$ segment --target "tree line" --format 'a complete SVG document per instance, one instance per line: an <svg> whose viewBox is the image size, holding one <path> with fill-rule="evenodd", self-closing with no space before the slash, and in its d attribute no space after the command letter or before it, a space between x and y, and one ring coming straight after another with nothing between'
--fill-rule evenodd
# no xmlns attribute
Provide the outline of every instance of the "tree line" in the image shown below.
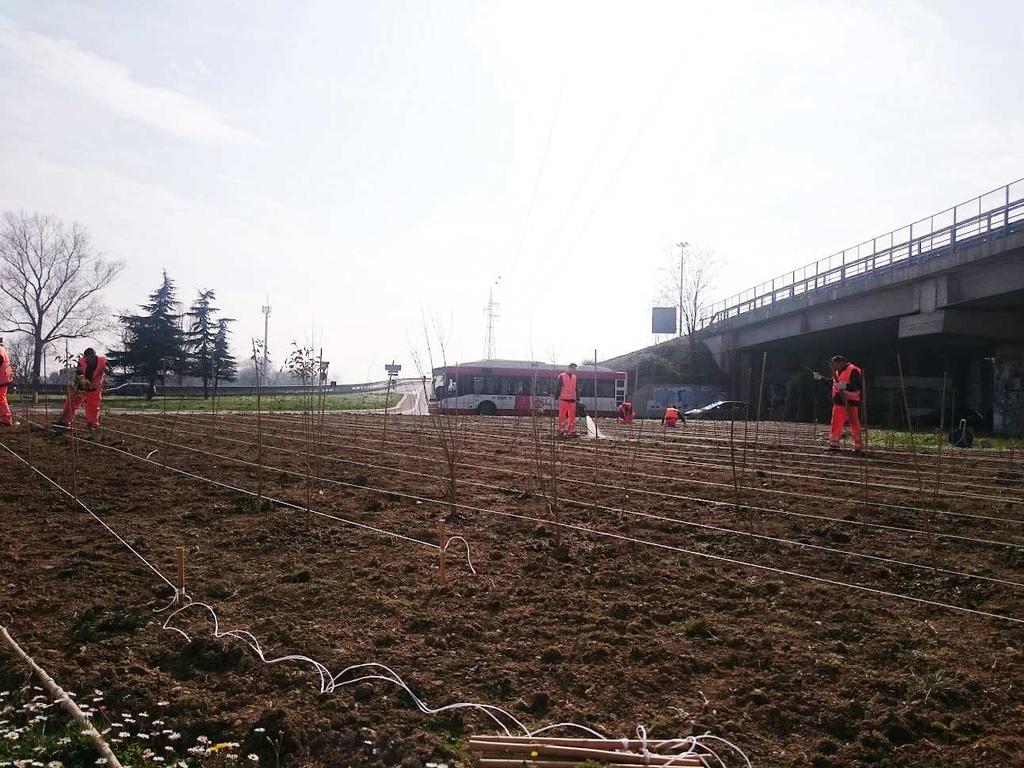
<svg viewBox="0 0 1024 768"><path fill-rule="evenodd" d="M220 382L232 382L237 379L238 367L229 345L231 319L218 317L219 309L213 305L216 295L214 290L200 290L188 311L182 315L173 282L164 271L161 285L149 296L148 302L140 307L141 313L119 315L122 332L122 345L108 354L109 364L127 378L139 379L147 384L147 397L153 397L157 382L163 383L168 375L191 376L202 380L204 398L208 397L212 386L215 394Z"/></svg>
<svg viewBox="0 0 1024 768"><path fill-rule="evenodd" d="M109 363L119 377L144 381L149 398L168 375L189 376L201 380L205 397L222 382L234 382L238 376L238 365L230 350L231 318L219 317L215 290L200 290L188 310L182 313L173 281L164 272L162 282L136 313L112 314L102 300L102 293L124 269L122 261L105 259L93 246L87 231L78 224L66 224L51 216L7 211L0 219L0 334L15 334L17 338L6 340L20 378L34 392L38 392L43 373L46 351L62 341L100 336L118 328L122 344L108 354Z"/></svg>

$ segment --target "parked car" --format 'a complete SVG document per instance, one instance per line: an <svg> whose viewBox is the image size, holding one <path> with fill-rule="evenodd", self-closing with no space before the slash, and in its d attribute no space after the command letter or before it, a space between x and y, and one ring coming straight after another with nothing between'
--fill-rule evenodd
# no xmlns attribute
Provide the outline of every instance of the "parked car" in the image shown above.
<svg viewBox="0 0 1024 768"><path fill-rule="evenodd" d="M705 406L688 410L683 415L688 419L727 420L738 419L742 420L746 417L747 403L742 401L723 401L715 402Z"/></svg>

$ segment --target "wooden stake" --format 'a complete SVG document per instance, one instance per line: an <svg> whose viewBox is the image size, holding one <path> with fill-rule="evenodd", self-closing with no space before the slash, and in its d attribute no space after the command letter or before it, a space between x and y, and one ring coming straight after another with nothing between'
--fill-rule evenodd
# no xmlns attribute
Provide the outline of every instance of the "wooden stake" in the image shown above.
<svg viewBox="0 0 1024 768"><path fill-rule="evenodd" d="M937 445L935 489L933 495L933 503L937 501L940 487L942 455L942 446L944 439L944 420L946 385L948 372L944 370L940 406L940 421Z"/></svg>
<svg viewBox="0 0 1024 768"><path fill-rule="evenodd" d="M763 391L765 376L765 372L767 360L767 350L763 351L760 375L760 381L758 393L758 400L756 414L756 421L754 442L757 443L759 438L759 431L761 416L761 407L763 399Z"/></svg>
<svg viewBox="0 0 1024 768"><path fill-rule="evenodd" d="M439 560L438 583L442 585L446 584L445 564L446 554L445 548L446 546L446 528L445 521L443 518L438 521L436 530L439 549Z"/></svg>
<svg viewBox="0 0 1024 768"><path fill-rule="evenodd" d="M109 768L121 768L122 765L109 746L92 722L69 696L12 638L5 627L0 626L0 634L14 653L27 664L39 680L52 702L60 703L72 718L76 724L90 740Z"/></svg>
<svg viewBox="0 0 1024 768"><path fill-rule="evenodd" d="M910 441L912 461L918 483L919 491L923 493L923 480L918 466L917 455L913 427L906 390L901 359L901 355L898 352L897 359L898 371L909 435Z"/></svg>

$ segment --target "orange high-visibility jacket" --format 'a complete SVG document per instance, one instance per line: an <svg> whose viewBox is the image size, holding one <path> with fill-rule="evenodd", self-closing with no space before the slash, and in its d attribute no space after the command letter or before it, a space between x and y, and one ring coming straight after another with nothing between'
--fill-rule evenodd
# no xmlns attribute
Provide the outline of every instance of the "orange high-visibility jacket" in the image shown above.
<svg viewBox="0 0 1024 768"><path fill-rule="evenodd" d="M577 400L576 387L577 378L576 375L568 372L563 372L558 375L559 389L558 398L563 401L568 401L573 402Z"/></svg>
<svg viewBox="0 0 1024 768"><path fill-rule="evenodd" d="M633 410L632 406L630 402L626 401L621 404L618 409L619 415L624 418L633 415Z"/></svg>
<svg viewBox="0 0 1024 768"><path fill-rule="evenodd" d="M846 366L839 372L833 376L832 389L832 396L834 400L842 390L847 392L847 403L860 403L861 393L858 391L847 391L847 388L854 373L861 374L861 369L852 363L848 362Z"/></svg>
<svg viewBox="0 0 1024 768"><path fill-rule="evenodd" d="M664 420L668 423L673 424L677 422L680 416L680 412L673 406L668 406L664 414Z"/></svg>
<svg viewBox="0 0 1024 768"><path fill-rule="evenodd" d="M97 362L91 379L86 377L88 362L87 357L81 356L78 361L76 378L79 383L79 389L87 391L98 390L102 390L107 362L106 358L102 356L97 356Z"/></svg>
<svg viewBox="0 0 1024 768"><path fill-rule="evenodd" d="M13 371L7 351L4 346L0 346L0 386L8 385L14 381Z"/></svg>

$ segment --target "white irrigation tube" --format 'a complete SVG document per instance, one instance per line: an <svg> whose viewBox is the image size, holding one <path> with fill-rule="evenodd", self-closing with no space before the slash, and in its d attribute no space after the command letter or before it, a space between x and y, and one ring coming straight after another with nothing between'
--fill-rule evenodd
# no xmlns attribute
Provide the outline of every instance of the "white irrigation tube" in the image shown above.
<svg viewBox="0 0 1024 768"><path fill-rule="evenodd" d="M425 714L435 714L449 710L464 709L476 711L487 716L508 735L513 735L506 723L510 723L528 737L556 729L570 728L604 739L602 734L586 726L570 722L551 724L532 731L509 712L493 705L467 702L459 702L434 708L428 706L424 700L417 696L398 674L388 666L374 662L351 665L334 674L323 664L307 656L295 654L268 658L254 635L246 630L221 630L219 617L214 608L205 602L195 601L161 574L159 570L140 555L84 504L75 499L86 510L175 591L172 603L158 612L171 608L181 602L181 606L169 614L162 625L163 629L180 633L189 643L192 639L187 633L171 624L172 619L190 608L199 607L205 610L214 623L214 638L231 637L246 643L262 662L268 665L287 662L297 662L311 665L321 678L321 693L330 693L342 687L366 681L384 681L395 685L407 693L419 710ZM46 479L63 493L72 497L70 493L40 470L32 466L4 443L0 444L10 453ZM742 756L747 766L752 765L740 748L720 737L706 735L695 739L710 739L728 744ZM342 679L350 672L363 669L375 671L348 679ZM122 768L111 752L112 766ZM460 537L454 537L445 544L445 548L456 539L466 541ZM140 459L132 454L114 448L120 453ZM12 642L4 629L4 634ZM142 458L152 464L156 463Z"/></svg>
<svg viewBox="0 0 1024 768"><path fill-rule="evenodd" d="M420 496L403 492L356 485L357 489L434 504L550 525L594 536L609 538L729 564L823 584L850 589L867 593L987 618L991 618L1024 625L1024 619L880 589L733 558L642 539L535 516L492 509ZM124 450L97 442L86 441L97 447L114 451L157 466L164 466ZM181 470L173 470L179 473L206 482L225 487L231 486ZM243 489L235 489L247 493L252 493ZM84 440L78 436L75 440Z"/></svg>
<svg viewBox="0 0 1024 768"><path fill-rule="evenodd" d="M946 539L984 545L1024 549L1024 543L1013 542L932 531L886 524L855 520L741 503L740 509L829 522L840 525L899 532L917 536ZM735 502L699 497L640 488L633 488L634 493L730 508L735 508ZM318 454L317 459L326 459L336 463L343 463L365 468L381 469L393 473L414 475L435 478L436 476L416 471ZM532 473L460 462L459 467L529 477ZM622 487L574 478L564 478L564 482L585 486L621 491ZM165 442L160 439L120 430L106 426L107 431L153 442ZM496 486L470 480L459 480L463 483L496 490L520 492L523 490ZM298 452L278 446L268 446L273 450L299 455ZM202 450L179 444L170 444L176 447L203 454ZM248 445L246 442L218 435L216 439ZM206 452L211 455L233 461L246 463L244 460ZM337 484L358 488L363 486L331 480ZM374 449L359 449L375 453L384 453ZM187 434L202 434L183 430L178 430ZM423 458L411 457L407 454L401 454L408 458ZM299 439L286 437L289 441Z"/></svg>
<svg viewBox="0 0 1024 768"><path fill-rule="evenodd" d="M0 625L0 634L18 657L28 665L40 682L52 701L61 704L77 725L83 729L82 733L89 738L109 768L123 768L121 763L88 717L50 675L30 657L11 636L6 628Z"/></svg>
<svg viewBox="0 0 1024 768"><path fill-rule="evenodd" d="M720 526L646 512L610 506L563 497L561 501L567 504L622 515L627 515L676 524L810 549L932 572L1015 587L1024 588L1024 583L919 563L804 542L773 536L738 530ZM212 458L229 461L249 466L256 466L255 462L170 442L171 446ZM463 479L460 483L498 491L520 493L523 489L492 485ZM321 476L308 476L315 481L352 488L363 489L367 487ZM264 468L271 471L301 477L307 477L306 473L264 463ZM438 476L412 470L395 469L396 472L437 480ZM107 427L109 431L143 440L156 440L149 437ZM389 469L381 466L343 460L367 468ZM287 451L296 455L303 455L296 452ZM319 455L319 459L330 458Z"/></svg>
<svg viewBox="0 0 1024 768"><path fill-rule="evenodd" d="M861 510L865 505L882 509L889 509L954 518L983 520L1024 526L1024 519L945 510L869 500L831 496L826 494L801 492L770 488L757 488L758 493L790 497L794 498L848 504ZM346 443L330 442L331 446L352 448L368 453L400 456L420 459L424 457L398 451L384 451L377 448L364 447L348 436L334 433L327 433L340 440L345 439ZM709 503L719 503L715 500L640 489L636 492ZM732 484L688 477L681 482L710 487L733 488ZM459 467L490 470L510 474L530 475L530 473L460 462ZM678 477L653 474L649 472L635 472L637 476L654 480L680 482ZM566 477L563 482L619 489L616 486ZM292 430L285 430L286 434L274 433L277 438L292 441L300 441ZM783 514L798 514L772 508L748 507L757 511L770 511ZM564 463L565 468L590 469L588 465ZM238 434L252 434L246 430L232 429L222 426L221 429ZM655 464L664 463L657 459L639 459L641 463ZM510 459L519 464L528 463L516 456ZM844 524L848 522L838 518L826 518ZM387 445L402 445L396 441L388 440ZM368 437L367 442L380 443ZM728 506L735 506L735 501L729 501ZM334 461L346 461L335 457ZM218 439L226 439L218 435Z"/></svg>

